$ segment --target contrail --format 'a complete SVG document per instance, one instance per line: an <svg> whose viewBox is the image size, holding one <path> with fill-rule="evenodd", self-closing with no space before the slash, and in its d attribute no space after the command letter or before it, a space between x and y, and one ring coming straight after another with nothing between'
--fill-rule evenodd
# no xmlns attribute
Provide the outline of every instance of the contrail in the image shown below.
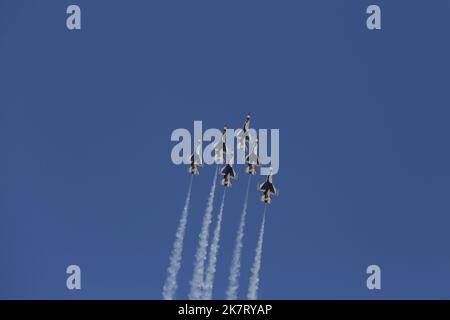
<svg viewBox="0 0 450 320"><path fill-rule="evenodd" d="M225 187L223 194L219 212L217 219L216 226L214 230L213 240L210 247L208 265L206 273L206 277L204 287L204 293L203 300L211 300L212 298L213 287L215 272L216 272L217 256L219 248L220 236L222 219L223 213L226 194L226 189Z"/></svg>
<svg viewBox="0 0 450 320"><path fill-rule="evenodd" d="M239 286L240 265L241 253L243 244L242 243L244 235L245 222L247 211L248 195L251 178L250 174L248 181L245 197L244 204L237 233L235 246L230 271L229 280L229 284L226 295L227 300L237 300L237 293Z"/></svg>
<svg viewBox="0 0 450 320"><path fill-rule="evenodd" d="M261 266L261 262L263 242L264 232L265 221L265 217L267 205L264 206L264 212L258 239L257 246L255 252L255 257L253 265L251 269L251 275L250 279L248 292L247 299L252 300L257 300L257 293L259 285L259 273Z"/></svg>
<svg viewBox="0 0 450 320"><path fill-rule="evenodd" d="M167 277L164 284L163 291L163 300L172 300L175 298L175 294L177 287L177 277L181 264L184 237L188 218L188 212L189 204L191 196L191 192L193 180L193 176L191 176L189 185L186 197L184 206L182 212L177 230L175 239L171 253L169 264L167 271Z"/></svg>
<svg viewBox="0 0 450 320"><path fill-rule="evenodd" d="M191 283L191 289L189 295L189 299L194 300L199 300L202 298L204 275L205 263L207 252L209 232L209 227L211 223L215 190L216 186L217 174L215 169L213 182L208 199L207 206L203 219L202 227L201 231L199 235L199 241L197 250L195 258L193 277Z"/></svg>

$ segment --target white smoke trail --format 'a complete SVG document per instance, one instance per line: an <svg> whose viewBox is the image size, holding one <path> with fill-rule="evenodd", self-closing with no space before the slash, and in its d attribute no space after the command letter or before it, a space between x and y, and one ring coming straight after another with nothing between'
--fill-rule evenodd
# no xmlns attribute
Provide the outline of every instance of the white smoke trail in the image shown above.
<svg viewBox="0 0 450 320"><path fill-rule="evenodd" d="M248 181L244 203L243 210L241 215L240 222L238 229L234 251L230 271L229 280L229 284L226 295L227 300L237 300L237 293L239 286L240 265L241 253L243 244L242 243L244 235L245 222L247 211L248 195L251 178L250 174Z"/></svg>
<svg viewBox="0 0 450 320"><path fill-rule="evenodd" d="M184 237L186 229L188 218L188 210L191 196L191 192L193 180L192 175L191 177L184 205L176 233L176 235L171 254L169 262L169 266L167 270L167 277L164 284L163 291L163 300L172 300L175 298L175 294L177 287L177 277L181 264L183 245Z"/></svg>
<svg viewBox="0 0 450 320"><path fill-rule="evenodd" d="M217 177L216 170L214 173L214 177L213 182L208 199L207 206L203 219L202 227L201 231L199 235L199 241L197 250L195 258L193 277L191 281L191 289L189 295L189 299L194 300L198 300L202 298L204 275L205 262L207 253L208 242L209 232L209 227L211 223L215 190Z"/></svg>
<svg viewBox="0 0 450 320"><path fill-rule="evenodd" d="M225 187L223 194L219 212L217 219L216 226L214 230L213 239L210 247L208 265L206 273L206 277L204 287L204 293L203 300L211 300L212 298L213 287L215 272L216 272L217 256L219 248L220 236L222 219L225 201L226 193L226 189Z"/></svg>
<svg viewBox="0 0 450 320"><path fill-rule="evenodd" d="M265 223L266 205L264 206L264 212L258 239L257 246L255 252L255 257L253 265L251 269L251 275L249 283L249 287L247 297L247 299L252 300L257 300L257 293L259 285L259 273L261 266L261 261L263 244L264 230Z"/></svg>

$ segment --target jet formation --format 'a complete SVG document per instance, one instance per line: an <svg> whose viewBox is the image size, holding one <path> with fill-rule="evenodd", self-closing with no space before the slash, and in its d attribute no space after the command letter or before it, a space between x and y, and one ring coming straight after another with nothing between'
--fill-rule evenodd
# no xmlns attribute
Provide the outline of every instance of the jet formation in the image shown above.
<svg viewBox="0 0 450 320"><path fill-rule="evenodd" d="M244 171L250 175L256 175L256 167L261 165L258 155L258 138L256 137L251 151L249 151L250 143L252 138L249 131L250 127L250 122L251 114L247 113L243 127L237 130L235 135L238 140L237 148L241 150L244 150L246 167ZM267 204L271 204L272 200L271 196L278 196L278 191L273 183L272 170L271 170L265 181L257 186L258 190L264 193L263 194L260 199ZM233 167L234 152L229 153L230 156L226 165L219 170L219 174L224 175L220 184L229 189L232 185L232 180L236 180L238 177ZM199 169L202 165L200 153L201 153L201 140L198 140L193 153L190 157L190 165L188 172L194 175L200 175ZM216 162L223 162L227 153L226 137L228 126L225 124L223 129L221 138L214 147L215 153L215 158Z"/></svg>

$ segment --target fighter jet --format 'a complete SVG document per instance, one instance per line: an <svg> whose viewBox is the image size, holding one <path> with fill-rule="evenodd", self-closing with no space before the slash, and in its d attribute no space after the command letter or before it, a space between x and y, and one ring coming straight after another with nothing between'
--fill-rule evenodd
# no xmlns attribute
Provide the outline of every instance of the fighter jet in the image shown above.
<svg viewBox="0 0 450 320"><path fill-rule="evenodd" d="M196 146L194 149L194 153L190 156L189 160L191 164L188 170L188 172L192 174L193 175L199 175L199 171L198 169L202 164L201 155L200 157L201 151L201 139L198 139L197 142Z"/></svg>
<svg viewBox="0 0 450 320"><path fill-rule="evenodd" d="M220 141L216 143L215 147L214 145L215 153L215 161L221 163L224 161L224 156L227 152L226 139L226 133L228 128L226 124L225 123L222 135Z"/></svg>
<svg viewBox="0 0 450 320"><path fill-rule="evenodd" d="M237 144L238 149L246 151L248 150L250 137L249 133L250 123L250 113L247 113L246 120L245 120L243 128L241 129L236 130L235 136L238 138L238 146Z"/></svg>
<svg viewBox="0 0 450 320"><path fill-rule="evenodd" d="M270 169L270 172L265 182L259 185L258 184L258 189L264 193L261 197L261 201L266 203L269 204L271 203L271 195L278 195L278 191L275 187L272 182L272 169Z"/></svg>
<svg viewBox="0 0 450 320"><path fill-rule="evenodd" d="M231 187L232 183L231 184L231 179L236 179L237 177L236 173L233 167L232 168L233 159L233 155L231 152L230 158L227 164L221 169L219 170L220 174L224 175L224 177L221 181L221 184L226 187Z"/></svg>
<svg viewBox="0 0 450 320"><path fill-rule="evenodd" d="M248 174L255 175L256 173L256 166L260 166L260 162L258 156L258 140L256 137L255 143L253 147L251 152L245 158L245 162L247 165L246 169L245 169Z"/></svg>

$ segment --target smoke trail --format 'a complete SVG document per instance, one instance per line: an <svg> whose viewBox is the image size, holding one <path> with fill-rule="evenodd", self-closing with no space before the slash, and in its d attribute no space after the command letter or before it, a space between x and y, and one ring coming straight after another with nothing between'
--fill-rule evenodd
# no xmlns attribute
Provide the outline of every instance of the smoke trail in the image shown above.
<svg viewBox="0 0 450 320"><path fill-rule="evenodd" d="M164 284L163 291L163 299L168 300L173 300L175 297L175 292L177 288L177 277L181 264L183 245L184 237L187 223L188 215L189 201L190 203L192 185L193 181L192 175L191 177L186 197L184 206L182 212L177 230L175 239L171 253L169 264L167 271L167 277Z"/></svg>
<svg viewBox="0 0 450 320"><path fill-rule="evenodd" d="M226 295L228 300L233 300L237 299L237 293L239 286L238 282L240 273L240 265L241 253L243 244L242 243L244 235L245 222L247 211L248 195L251 178L250 174L248 181L244 203L237 234L235 246L230 270L229 281L229 286Z"/></svg>
<svg viewBox="0 0 450 320"><path fill-rule="evenodd" d="M217 256L219 248L220 237L222 218L223 213L226 194L226 189L225 187L223 194L219 212L217 219L216 226L214 230L213 240L210 247L208 265L206 273L206 278L204 286L204 293L203 300L212 300L212 295L213 287L215 272L216 272Z"/></svg>
<svg viewBox="0 0 450 320"><path fill-rule="evenodd" d="M264 231L265 221L265 217L267 205L264 206L264 212L258 239L257 246L255 252L255 257L253 265L251 269L251 275L250 279L248 292L247 297L250 300L257 300L257 293L259 285L259 272L261 267L261 263L262 251Z"/></svg>
<svg viewBox="0 0 450 320"><path fill-rule="evenodd" d="M201 231L199 235L199 241L195 259L193 277L191 283L191 289L189 295L189 299L194 300L198 300L202 298L202 294L204 277L205 260L206 260L209 232L209 227L211 223L212 218L213 204L217 177L216 170L214 173L214 177L213 182L208 199L207 206L203 219L202 227Z"/></svg>

